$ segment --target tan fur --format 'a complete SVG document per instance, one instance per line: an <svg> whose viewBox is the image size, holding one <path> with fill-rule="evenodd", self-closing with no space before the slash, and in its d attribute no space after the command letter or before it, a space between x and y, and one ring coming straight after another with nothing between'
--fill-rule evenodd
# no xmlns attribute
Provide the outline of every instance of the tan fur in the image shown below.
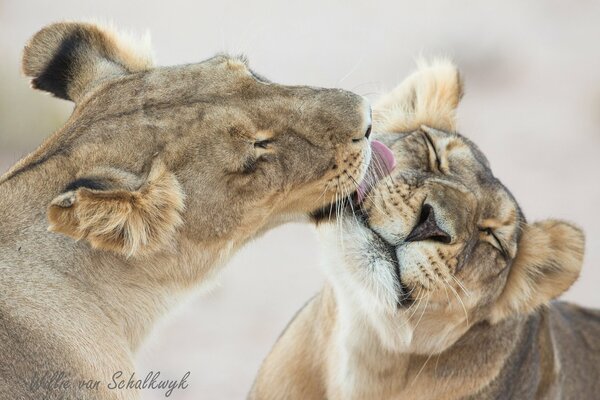
<svg viewBox="0 0 600 400"><path fill-rule="evenodd" d="M504 289L492 311L490 318L491 322L497 322L516 312L526 314L543 305L567 290L579 276L584 254L584 236L580 230L568 224L554 221L546 221L525 226L519 246L519 251L513 263Z"/></svg>
<svg viewBox="0 0 600 400"><path fill-rule="evenodd" d="M552 220L528 224L513 197L492 174L485 156L466 137L439 128L453 130L455 109L461 92L456 73L448 62L439 62L416 72L378 105L376 124L383 132L377 136L394 150L398 164L390 176L374 183L357 216L347 209L335 224L319 224L328 282L323 290L293 320L262 365L249 398L256 399L378 399L536 399L597 398L600 391L600 312L553 301L577 280L583 262L584 234L570 223Z"/></svg>
<svg viewBox="0 0 600 400"><path fill-rule="evenodd" d="M374 128L376 132L407 132L416 130L422 125L427 125L441 130L456 131L456 109L463 94L462 82L456 67L447 59L438 59L431 62L422 59L418 61L419 68L390 93L383 96L375 105L373 114L374 122Z"/></svg>
<svg viewBox="0 0 600 400"><path fill-rule="evenodd" d="M106 190L102 191L83 188L61 194L50 204L48 211L49 230L67 235L79 240L88 240L93 248L111 251L130 257L135 256L148 255L161 250L171 244L177 229L183 222L181 214L184 210L184 202L185 196L181 187L175 176L167 171L162 162L158 161L151 169L146 181L136 191L116 190Z"/></svg>
<svg viewBox="0 0 600 400"><path fill-rule="evenodd" d="M280 85L256 76L243 58L219 55L198 64L170 67L153 67L148 53L135 51L112 32L91 24L57 23L40 30L26 47L22 66L35 87L75 102L74 112L63 127L0 178L0 355L0 399L33 398L89 399L94 398L131 399L140 397L137 390L107 390L113 374L122 370L126 378L134 370L133 355L155 323L180 298L213 276L238 248L270 228L291 220L306 220L309 214L354 191L366 172L371 153L366 134L370 121L370 108L363 98L342 90ZM66 373L74 379L91 379L103 382L98 393L72 387L67 391L32 390L32 378L57 371Z"/></svg>

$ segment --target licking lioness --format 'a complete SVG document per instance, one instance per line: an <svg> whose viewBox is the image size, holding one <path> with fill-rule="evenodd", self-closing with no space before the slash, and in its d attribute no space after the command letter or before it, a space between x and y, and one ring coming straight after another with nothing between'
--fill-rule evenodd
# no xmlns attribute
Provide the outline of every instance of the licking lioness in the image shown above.
<svg viewBox="0 0 600 400"><path fill-rule="evenodd" d="M156 320L181 297L213 274L235 250L270 227L302 216L356 190L370 162L370 107L363 98L343 90L274 84L254 73L243 59L220 55L198 64L156 68L148 54L133 47L113 32L91 24L61 23L48 26L36 34L25 48L22 68L34 87L75 102L74 112L64 127L0 178L0 399L39 399L138 398L139 391L108 388L114 374L120 371L126 380L134 369L132 356ZM54 390L38 383L60 372L71 385ZM100 381L96 391L78 387L79 380Z"/></svg>
<svg viewBox="0 0 600 400"><path fill-rule="evenodd" d="M455 132L455 111L462 94L459 76L452 63L441 61L421 68L374 107L374 130L393 151L373 166L392 173L369 186L332 222L319 222L328 284L297 314L264 362L251 393L251 399L377 399L591 399L600 397L600 312L552 300L569 288L579 275L584 253L584 236L580 230L569 223L553 220L527 222L512 194L493 176L486 158L472 142Z"/></svg>

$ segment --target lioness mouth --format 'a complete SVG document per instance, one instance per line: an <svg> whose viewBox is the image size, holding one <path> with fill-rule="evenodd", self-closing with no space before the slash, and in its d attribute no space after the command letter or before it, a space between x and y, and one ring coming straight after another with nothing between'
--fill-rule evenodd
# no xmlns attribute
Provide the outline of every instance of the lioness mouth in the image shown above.
<svg viewBox="0 0 600 400"><path fill-rule="evenodd" d="M382 258L389 261L390 265L394 271L394 275L398 285L397 302L398 308L407 308L411 306L414 301L411 295L412 291L402 280L402 277L400 265L396 252L396 247L390 243L374 229L370 225L364 210L359 205L359 209L349 211L353 213L356 222L360 224L371 232L370 249L368 250L374 253L371 256Z"/></svg>
<svg viewBox="0 0 600 400"><path fill-rule="evenodd" d="M361 204L375 184L385 177L388 176L397 163L392 152L386 145L381 142L376 140L372 140L371 145L372 155L371 160L364 178L358 185L357 190L348 196L340 199L336 202L321 208L313 212L311 216L316 223L326 220L334 220L340 212L348 208L353 212L358 212Z"/></svg>
<svg viewBox="0 0 600 400"><path fill-rule="evenodd" d="M407 308L411 306L413 302L413 298L411 296L412 291L410 289L402 280L402 276L400 268L400 264L396 252L396 248L381 236L376 230L372 229L364 217L364 214L360 213L359 216L359 221L363 224L365 228L369 229L373 235L373 240L371 244L374 250L385 259L390 261L394 269L394 274L398 285L397 302L398 308Z"/></svg>
<svg viewBox="0 0 600 400"><path fill-rule="evenodd" d="M396 253L395 247L389 243L380 235L370 227L361 205L372 188L381 180L389 175L396 165L396 160L392 151L384 144L374 139L371 144L372 154L371 162L368 169L365 177L359 186L354 196L354 202L358 208L351 207L351 211L364 226L372 232L375 237L373 244L377 251L385 255L393 264L396 279L399 286L399 290L397 304L399 308L404 308L409 307L412 303L411 293L408 287L402 282L399 262Z"/></svg>
<svg viewBox="0 0 600 400"><path fill-rule="evenodd" d="M359 186L356 192L356 203L359 204L363 202L368 193L376 183L386 176L388 176L396 165L396 161L393 153L386 145L379 141L373 140L371 143L372 154L371 161L365 177Z"/></svg>
<svg viewBox="0 0 600 400"><path fill-rule="evenodd" d="M360 183L355 193L338 201L337 203L324 207L311 215L317 223L326 220L335 219L345 213L352 216L367 229L368 229L374 234L373 250L382 255L393 264L395 275L399 288L397 303L399 308L404 308L409 307L412 303L411 293L408 287L402 282L399 263L396 254L396 249L375 231L370 226L364 210L361 205L374 186L380 181L389 175L396 165L396 160L394 154L386 145L374 139L371 143L372 157L365 177Z"/></svg>

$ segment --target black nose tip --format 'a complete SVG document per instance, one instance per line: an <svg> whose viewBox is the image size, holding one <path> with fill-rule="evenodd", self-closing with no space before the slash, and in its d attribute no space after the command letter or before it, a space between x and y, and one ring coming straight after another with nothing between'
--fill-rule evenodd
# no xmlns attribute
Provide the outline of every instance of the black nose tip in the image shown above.
<svg viewBox="0 0 600 400"><path fill-rule="evenodd" d="M372 125L370 124L367 129L365 135L366 138L368 139L370 137L372 128Z"/></svg>
<svg viewBox="0 0 600 400"><path fill-rule="evenodd" d="M451 238L449 234L442 230L437 224L433 207L428 204L424 204L421 210L421 214L417 224L404 241L410 242L428 240L436 241L447 244L451 242Z"/></svg>

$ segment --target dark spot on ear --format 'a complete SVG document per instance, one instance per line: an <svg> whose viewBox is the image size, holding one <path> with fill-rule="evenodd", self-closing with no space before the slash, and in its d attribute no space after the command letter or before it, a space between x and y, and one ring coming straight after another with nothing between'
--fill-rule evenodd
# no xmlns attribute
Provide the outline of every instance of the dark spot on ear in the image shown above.
<svg viewBox="0 0 600 400"><path fill-rule="evenodd" d="M92 178L81 178L72 182L64 188L64 192L72 191L76 190L80 188L85 188L95 190L107 190L107 185L103 182L98 179Z"/></svg>
<svg viewBox="0 0 600 400"><path fill-rule="evenodd" d="M77 55L86 39L81 31L77 30L62 41L62 42L56 53L41 74L32 80L32 86L37 89L48 91L58 97L67 100L71 100L68 95L68 85L74 76L74 70Z"/></svg>

